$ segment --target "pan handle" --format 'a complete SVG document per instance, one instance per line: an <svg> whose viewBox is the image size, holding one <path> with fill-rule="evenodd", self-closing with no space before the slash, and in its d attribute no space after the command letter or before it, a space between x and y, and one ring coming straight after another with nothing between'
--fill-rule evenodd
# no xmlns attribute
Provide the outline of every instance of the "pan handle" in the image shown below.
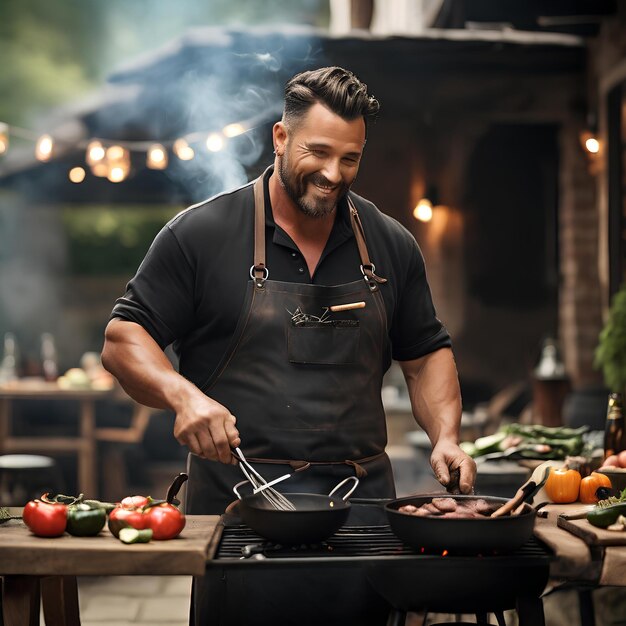
<svg viewBox="0 0 626 626"><path fill-rule="evenodd" d="M239 500L243 499L238 489L244 485L250 483L250 482L251 481L245 480L238 483L233 487L233 491Z"/></svg>
<svg viewBox="0 0 626 626"><path fill-rule="evenodd" d="M346 501L349 497L354 491L359 483L359 479L354 476L350 476L343 480L335 486L329 494L329 497L333 496L341 487L350 481L354 481L354 484L348 492L343 496L342 500Z"/></svg>

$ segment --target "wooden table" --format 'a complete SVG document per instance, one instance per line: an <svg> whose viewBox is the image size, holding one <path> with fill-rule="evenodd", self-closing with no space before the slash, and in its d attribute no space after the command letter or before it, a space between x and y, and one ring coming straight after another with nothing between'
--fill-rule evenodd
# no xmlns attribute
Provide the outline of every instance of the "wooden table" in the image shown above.
<svg viewBox="0 0 626 626"><path fill-rule="evenodd" d="M560 514L572 514L593 508L592 505L575 503L564 505L550 504L543 509L548 515L547 519L537 519L535 533L545 542L553 548L559 557L553 564L551 572L552 578L570 582L580 582L598 586L611 586L626 587L626 531L615 532L593 527L585 519L573 520L558 519Z"/></svg>
<svg viewBox="0 0 626 626"><path fill-rule="evenodd" d="M75 453L77 458L77 490L89 498L98 498L97 453L97 441L117 443L136 443L141 440L150 418L151 409L135 403L121 389L107 390L83 389L62 389L55 383L18 381L8 386L0 386L0 453L38 453L42 454L63 453ZM12 432L13 404L15 400L27 401L31 400L70 401L78 403L78 435L74 437L62 436L15 436ZM133 405L133 413L129 428L96 428L95 415L95 404L102 399L117 399L127 401Z"/></svg>
<svg viewBox="0 0 626 626"><path fill-rule="evenodd" d="M39 538L31 534L20 520L10 521L0 526L0 573L4 578L3 613L5 626L38 626L40 596L47 626L80 626L80 619L78 607L77 576L102 575L204 575L208 550L219 516L188 516L186 527L177 539L169 541L153 541L147 544L126 545L114 538L106 528L96 537L73 537L66 534L58 538Z"/></svg>
<svg viewBox="0 0 626 626"><path fill-rule="evenodd" d="M626 587L626 532L613 532L593 527L584 519L568 521L558 516L562 514L573 514L593 507L579 503L562 505L552 504L545 507L544 511L549 515L546 519L536 519L535 534L554 550L557 557L551 564L551 579L550 584L553 589L573 589L578 592L580 620L581 626L593 626L595 622L592 590L599 587Z"/></svg>

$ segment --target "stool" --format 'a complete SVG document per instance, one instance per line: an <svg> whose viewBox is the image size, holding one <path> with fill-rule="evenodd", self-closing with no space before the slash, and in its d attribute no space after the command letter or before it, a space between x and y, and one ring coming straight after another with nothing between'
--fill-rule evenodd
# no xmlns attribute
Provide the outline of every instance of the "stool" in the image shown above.
<svg viewBox="0 0 626 626"><path fill-rule="evenodd" d="M59 493L63 491L63 482L60 470L54 458L38 455L18 454L0 455L0 504L4 506L24 506L29 500L39 497L44 493Z"/></svg>
<svg viewBox="0 0 626 626"><path fill-rule="evenodd" d="M443 623L434 623L429 626L450 626L450 624L454 624L457 626L490 626L487 614L477 614L476 616L477 622L461 622L459 621ZM386 626L404 626L408 615L403 611L392 609L389 615ZM499 626L506 626L503 613L501 612L496 612L495 615ZM424 620L426 620L429 614L425 613L423 615Z"/></svg>

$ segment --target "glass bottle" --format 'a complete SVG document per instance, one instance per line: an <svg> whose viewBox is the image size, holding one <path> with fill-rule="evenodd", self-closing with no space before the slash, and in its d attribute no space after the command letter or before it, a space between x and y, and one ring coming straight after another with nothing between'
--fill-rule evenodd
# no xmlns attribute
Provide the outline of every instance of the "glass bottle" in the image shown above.
<svg viewBox="0 0 626 626"><path fill-rule="evenodd" d="M623 399L621 393L611 393L609 396L604 441L605 459L622 451L623 447L624 421L623 410Z"/></svg>
<svg viewBox="0 0 626 626"><path fill-rule="evenodd" d="M58 377L58 363L57 352L54 337L51 333L42 333L41 338L41 358L43 375L45 380L51 382L56 381Z"/></svg>
<svg viewBox="0 0 626 626"><path fill-rule="evenodd" d="M3 353L2 360L0 363L0 383L4 383L13 381L17 379L17 350L17 343L13 333L7 332L4 336Z"/></svg>

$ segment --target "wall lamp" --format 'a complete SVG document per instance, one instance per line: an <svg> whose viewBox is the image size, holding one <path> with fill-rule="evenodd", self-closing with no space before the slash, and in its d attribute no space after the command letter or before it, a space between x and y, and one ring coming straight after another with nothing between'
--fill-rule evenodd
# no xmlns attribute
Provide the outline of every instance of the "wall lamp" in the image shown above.
<svg viewBox="0 0 626 626"><path fill-rule="evenodd" d="M413 210L413 215L415 219L426 223L431 221L433 217L433 206L438 205L438 191L435 185L429 185L425 196L420 199Z"/></svg>

